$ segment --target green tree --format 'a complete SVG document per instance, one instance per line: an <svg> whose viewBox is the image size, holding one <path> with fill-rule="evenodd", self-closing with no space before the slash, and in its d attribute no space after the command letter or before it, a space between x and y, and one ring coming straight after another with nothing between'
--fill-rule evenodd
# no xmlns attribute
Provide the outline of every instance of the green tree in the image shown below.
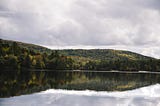
<svg viewBox="0 0 160 106"><path fill-rule="evenodd" d="M24 62L24 66L28 68L31 68L32 64L32 60L30 55L27 55L25 58Z"/></svg>
<svg viewBox="0 0 160 106"><path fill-rule="evenodd" d="M14 69L19 69L20 67L19 63L18 65L18 60L16 56L12 55L10 55L7 57L7 61L9 68Z"/></svg>

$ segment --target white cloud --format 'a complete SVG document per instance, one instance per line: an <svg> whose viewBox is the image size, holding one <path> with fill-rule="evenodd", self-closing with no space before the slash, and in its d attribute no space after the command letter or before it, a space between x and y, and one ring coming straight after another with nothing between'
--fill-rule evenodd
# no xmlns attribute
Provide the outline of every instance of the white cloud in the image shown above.
<svg viewBox="0 0 160 106"><path fill-rule="evenodd" d="M60 0L32 0L27 1L23 0L0 0L0 37L6 39L18 40L26 42L38 44L53 47L77 47L75 48L84 47L88 47L99 48L103 46L108 47L117 47L122 50L121 45L130 51L132 47L135 47L134 51L156 57L160 57L158 45L160 45L160 1L158 0L101 0L66 0L68 1ZM145 48L147 45L147 49Z"/></svg>

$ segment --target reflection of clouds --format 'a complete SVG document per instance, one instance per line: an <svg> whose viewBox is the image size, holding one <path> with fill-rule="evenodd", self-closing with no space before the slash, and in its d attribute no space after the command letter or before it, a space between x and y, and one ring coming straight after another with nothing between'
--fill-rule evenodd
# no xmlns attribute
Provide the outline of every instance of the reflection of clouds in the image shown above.
<svg viewBox="0 0 160 106"><path fill-rule="evenodd" d="M159 106L160 104L160 85L158 84L155 85L149 86L134 90L121 92L105 92L85 91L77 91L71 90L73 91L65 90L55 90L51 89L40 93L30 94L32 95L26 95L8 98L2 99L0 99L0 105L3 106L22 106L23 103L23 106Z"/></svg>

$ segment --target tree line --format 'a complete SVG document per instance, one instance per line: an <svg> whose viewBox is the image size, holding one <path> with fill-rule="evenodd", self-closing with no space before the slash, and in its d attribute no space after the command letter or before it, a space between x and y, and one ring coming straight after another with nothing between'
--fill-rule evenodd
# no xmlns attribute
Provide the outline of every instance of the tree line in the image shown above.
<svg viewBox="0 0 160 106"><path fill-rule="evenodd" d="M39 52L26 48L20 46L15 42L11 43L13 44L3 43L1 39L0 42L0 65L1 69L21 69L25 68L34 69L43 69L62 70L71 70L75 69L86 70L108 70L106 71L112 70L131 71L137 71L141 70L150 71L160 71L160 60L151 58L147 59L134 59L124 58L108 59L94 59L96 58L85 59L83 59L88 57L76 56L72 56L61 53L57 50L53 50L49 55L49 53ZM95 54L98 55L102 55L100 54ZM81 52L83 52L82 49Z"/></svg>
<svg viewBox="0 0 160 106"><path fill-rule="evenodd" d="M72 69L73 67L73 63L74 63L73 59L70 58L72 57L61 55L57 52L59 51L54 51L50 54L44 53L35 52L34 50L28 50L27 48L23 48L21 47L15 42L11 45L7 44L3 44L1 41L0 46L0 65L1 69L18 69L25 68L42 69Z"/></svg>

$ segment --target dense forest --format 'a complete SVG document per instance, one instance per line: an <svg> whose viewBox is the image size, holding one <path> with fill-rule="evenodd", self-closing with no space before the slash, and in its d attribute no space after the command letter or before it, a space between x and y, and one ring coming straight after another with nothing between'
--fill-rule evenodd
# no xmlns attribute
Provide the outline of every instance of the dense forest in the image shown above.
<svg viewBox="0 0 160 106"><path fill-rule="evenodd" d="M108 71L110 70L131 71L137 71L141 70L146 71L160 71L160 60L158 59L153 58L145 56L135 53L127 51L118 50L106 49L101 49L85 50L81 49L75 50L53 50L43 47L31 44L28 44L19 42L4 40L0 39L0 68L4 70L5 69L15 69L19 70L27 68L28 69L41 69L62 70L104 70Z"/></svg>

